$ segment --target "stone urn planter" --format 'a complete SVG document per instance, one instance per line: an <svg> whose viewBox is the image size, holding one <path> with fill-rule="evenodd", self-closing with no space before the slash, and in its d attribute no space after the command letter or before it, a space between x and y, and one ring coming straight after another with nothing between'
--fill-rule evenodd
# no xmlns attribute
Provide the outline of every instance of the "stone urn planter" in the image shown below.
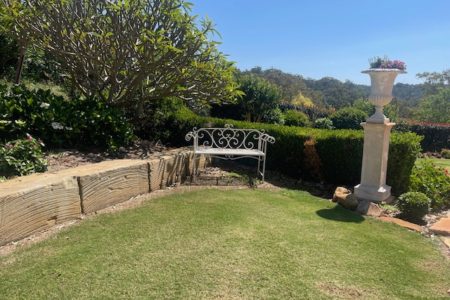
<svg viewBox="0 0 450 300"><path fill-rule="evenodd" d="M374 114L367 119L367 122L372 123L389 123L389 119L384 115L383 111L383 107L388 104L392 101L392 93L394 82L398 74L406 73L405 71L398 69L372 68L361 72L368 74L371 79L371 92L369 97L369 101L374 105L376 110Z"/></svg>
<svg viewBox="0 0 450 300"><path fill-rule="evenodd" d="M364 138L363 155L361 175L361 181L359 185L355 186L355 194L358 200L366 200L359 203L387 201L391 194L391 187L386 184L386 180L390 134L391 130L394 125L383 113L383 107L391 102L394 82L398 74L407 73L403 70L407 67L400 61L391 61L387 59L376 58L371 64L371 68L361 72L369 75L371 79L371 92L369 96L369 101L375 105L376 110L374 114L367 119L367 121L361 124L364 129Z"/></svg>

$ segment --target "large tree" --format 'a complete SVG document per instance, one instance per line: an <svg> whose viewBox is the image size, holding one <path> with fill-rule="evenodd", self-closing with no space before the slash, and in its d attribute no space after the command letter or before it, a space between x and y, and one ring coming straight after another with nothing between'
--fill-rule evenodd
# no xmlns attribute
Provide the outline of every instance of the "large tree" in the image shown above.
<svg viewBox="0 0 450 300"><path fill-rule="evenodd" d="M3 0L9 8L17 7L17 3L22 3L27 12L26 17L16 18L13 28L19 32L26 32L33 40L33 45L50 53L60 65L60 69L68 75L75 86L86 96L96 96L109 103L117 105L130 105L138 99L143 102L175 96L191 102L206 104L211 101L219 102L235 96L235 86L233 78L234 67L216 48L217 43L209 39L215 31L210 21L197 22L196 17L191 15L191 5L183 0Z"/></svg>
<svg viewBox="0 0 450 300"><path fill-rule="evenodd" d="M425 93L428 95L430 95L438 93L440 88L449 88L450 86L450 69L448 69L441 72L428 72L418 73L416 76L421 79L425 81L424 85Z"/></svg>
<svg viewBox="0 0 450 300"><path fill-rule="evenodd" d="M239 99L238 106L243 114L246 121L261 122L277 109L281 99L281 91L277 86L258 76L251 74L244 74L239 77L240 89L243 93L242 97Z"/></svg>
<svg viewBox="0 0 450 300"><path fill-rule="evenodd" d="M14 80L16 84L20 84L22 73L25 58L25 54L30 40L29 32L25 27L18 25L25 22L29 17L29 13L30 13L24 5L23 1L17 0L1 0L0 4L0 33L3 37L3 40L10 44L10 48L9 51L17 51L16 60L16 71ZM11 53L5 54L7 55L11 55Z"/></svg>
<svg viewBox="0 0 450 300"><path fill-rule="evenodd" d="M416 119L423 121L442 123L450 123L450 88L440 88L436 94L426 97L420 102L415 114Z"/></svg>
<svg viewBox="0 0 450 300"><path fill-rule="evenodd" d="M439 72L426 72L417 74L418 78L424 79L425 96L419 103L413 114L415 118L422 121L435 122L450 123L450 69Z"/></svg>

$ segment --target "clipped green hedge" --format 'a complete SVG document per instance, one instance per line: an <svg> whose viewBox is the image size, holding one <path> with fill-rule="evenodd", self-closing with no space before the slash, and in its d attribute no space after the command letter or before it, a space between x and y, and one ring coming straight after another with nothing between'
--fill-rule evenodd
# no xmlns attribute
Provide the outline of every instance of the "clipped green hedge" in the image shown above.
<svg viewBox="0 0 450 300"><path fill-rule="evenodd" d="M253 128L265 131L276 138L275 144L269 146L267 161L267 167L297 178L318 179L315 175L311 173L313 169L321 171L320 178L326 182L336 184L357 185L360 180L363 146L363 130L332 130L286 126L260 123L254 123L224 119L211 118L197 116L187 109L183 109L174 114L168 125L173 133L168 141L173 145L179 146L187 144L184 137L187 132L191 131L193 127L221 127L226 124L232 124L237 128ZM399 195L408 190L410 174L417 156L420 151L420 137L412 133L392 133L388 167L387 183L392 186L394 194ZM320 164L311 167L312 158L310 152L305 153L305 141L314 141L316 153L320 159Z"/></svg>

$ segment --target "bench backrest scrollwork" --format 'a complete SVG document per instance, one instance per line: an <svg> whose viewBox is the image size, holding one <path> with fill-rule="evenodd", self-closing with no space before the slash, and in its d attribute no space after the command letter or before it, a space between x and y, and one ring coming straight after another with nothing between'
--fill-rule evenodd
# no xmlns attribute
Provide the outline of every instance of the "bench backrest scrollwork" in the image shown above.
<svg viewBox="0 0 450 300"><path fill-rule="evenodd" d="M194 150L198 150L199 147L226 149L236 149L259 150L265 152L267 143L274 143L275 139L271 136L267 134L262 130L250 129L235 129L232 124L227 124L222 128L195 128L185 136L187 141L193 140Z"/></svg>

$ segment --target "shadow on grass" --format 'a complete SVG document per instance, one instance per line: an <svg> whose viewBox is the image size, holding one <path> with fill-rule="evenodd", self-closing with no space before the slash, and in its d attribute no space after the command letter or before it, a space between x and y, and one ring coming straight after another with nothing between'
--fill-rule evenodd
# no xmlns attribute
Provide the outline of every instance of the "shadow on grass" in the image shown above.
<svg viewBox="0 0 450 300"><path fill-rule="evenodd" d="M323 209L316 211L316 214L321 217L325 219L342 222L347 222L360 223L364 221L364 217L356 213L347 210L338 205L335 206L335 207L327 209Z"/></svg>
<svg viewBox="0 0 450 300"><path fill-rule="evenodd" d="M328 184L328 185L315 182L311 182L295 179L284 175L279 172L270 170L266 170L266 182L271 184L277 187L295 190L308 191L311 195L325 199L330 199L333 195L336 186ZM214 159L212 165L219 168L224 171L233 173L244 174L250 181L251 186L256 180L256 165L254 160L249 159L245 159L237 161L234 161Z"/></svg>

